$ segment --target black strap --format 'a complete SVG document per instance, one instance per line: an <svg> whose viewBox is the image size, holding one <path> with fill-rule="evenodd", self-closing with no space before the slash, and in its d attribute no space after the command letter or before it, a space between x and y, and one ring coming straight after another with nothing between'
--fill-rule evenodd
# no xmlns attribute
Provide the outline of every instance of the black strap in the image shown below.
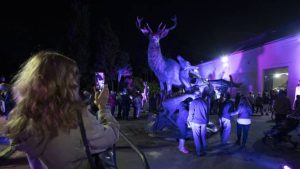
<svg viewBox="0 0 300 169"><path fill-rule="evenodd" d="M77 112L78 122L78 126L79 124L81 134L82 140L84 144L87 157L88 157L88 161L89 161L91 169L97 169L97 168L92 157L88 144L88 140L87 139L85 130L84 125L82 118L82 114L81 116L80 112Z"/></svg>

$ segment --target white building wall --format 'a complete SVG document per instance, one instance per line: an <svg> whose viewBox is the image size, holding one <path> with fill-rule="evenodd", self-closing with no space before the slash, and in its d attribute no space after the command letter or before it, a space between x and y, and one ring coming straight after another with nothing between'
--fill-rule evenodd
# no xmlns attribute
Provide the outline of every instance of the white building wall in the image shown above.
<svg viewBox="0 0 300 169"><path fill-rule="evenodd" d="M210 79L218 79L222 78L228 80L229 80L229 75L232 75L234 81L237 82L243 83L242 87L238 91L245 95L250 91L256 92L263 92L263 76L264 70L268 69L284 67L288 67L288 96L293 102L294 100L295 87L300 79L300 36L292 36L292 37L280 39L256 48L244 51L236 52L228 55L228 62L222 62L221 57L205 63L199 64L200 72L203 77Z"/></svg>

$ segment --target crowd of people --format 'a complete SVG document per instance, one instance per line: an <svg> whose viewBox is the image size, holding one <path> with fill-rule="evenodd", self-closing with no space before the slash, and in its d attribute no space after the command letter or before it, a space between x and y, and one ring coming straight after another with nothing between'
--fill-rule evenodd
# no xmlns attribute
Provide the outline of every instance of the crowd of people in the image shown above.
<svg viewBox="0 0 300 169"><path fill-rule="evenodd" d="M209 121L208 103L206 97L200 97L196 98L188 98L179 104L179 113L177 121L177 125L179 128L180 133L178 149L184 154L188 154L189 152L185 146L185 142L187 135L187 127L192 128L193 138L197 155L200 156L206 155L206 149L207 145L206 140L206 126ZM241 97L236 109L229 93L227 93L225 98L223 99L220 107L219 116L221 141L220 141L222 145L227 144L230 136L231 130L231 122L232 116L237 115L237 137L236 144L240 145L245 148L248 136L248 132L251 124L251 115L254 113L248 100L246 97Z"/></svg>
<svg viewBox="0 0 300 169"><path fill-rule="evenodd" d="M128 120L133 119L135 120L140 118L141 117L141 113L146 111L146 104L142 104L142 96L139 92L131 93L131 94L125 89L124 88L123 92L116 92L111 90L109 93L108 104L109 109L112 115L113 116L119 120ZM96 107L93 104L93 98L94 92L90 92L86 90L85 90L81 93L83 93L83 98L85 98L87 104L90 108L91 112L94 112L94 115L97 110L98 109L92 109Z"/></svg>
<svg viewBox="0 0 300 169"><path fill-rule="evenodd" d="M228 144L231 132L231 122L233 116L237 115L236 122L236 140L235 144L239 145L243 148L245 147L248 139L248 135L251 124L251 116L258 112L261 115L268 115L270 113L275 116L275 125L279 125L285 122L285 120L289 114L293 113L300 114L300 95L297 95L293 108L291 102L287 96L285 90L281 90L277 93L274 89L269 95L265 92L262 96L258 93L255 98L252 92L250 92L247 97L238 93L233 101L230 94L230 93L221 94L220 98L214 103L211 105L217 104L218 106L217 113L219 117L220 139L220 144L224 145ZM185 146L185 142L187 135L187 127L191 128L193 133L193 138L196 149L196 154L201 156L206 154L206 126L209 121L209 106L212 104L207 101L206 95L195 99L188 98L181 102L178 107L179 112L177 120L177 124L180 133L179 138L179 143L178 147L179 151L185 154L189 154L189 150ZM297 132L300 137L300 124L298 124Z"/></svg>

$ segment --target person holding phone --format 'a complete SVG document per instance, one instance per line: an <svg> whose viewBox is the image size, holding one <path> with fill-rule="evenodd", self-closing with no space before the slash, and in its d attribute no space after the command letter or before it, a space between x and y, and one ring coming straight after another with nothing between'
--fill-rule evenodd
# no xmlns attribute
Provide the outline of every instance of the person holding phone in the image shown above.
<svg viewBox="0 0 300 169"><path fill-rule="evenodd" d="M75 61L59 53L46 51L42 51L32 56L24 65L19 72L14 78L13 88L13 92L16 99L16 105L12 111L8 124L7 133L13 145L15 145L17 150L24 151L27 155L31 169L39 168L57 169L61 168L68 169L84 169L89 168L89 164L83 143L78 123L77 114L79 111L82 117L88 141L92 154L104 151L116 143L119 137L119 124L110 113L107 113L104 108L107 102L109 92L107 86L100 92L95 92L95 103L100 110L101 120L98 122L92 114L88 112L87 107L84 103L79 94L79 73L77 65Z"/></svg>

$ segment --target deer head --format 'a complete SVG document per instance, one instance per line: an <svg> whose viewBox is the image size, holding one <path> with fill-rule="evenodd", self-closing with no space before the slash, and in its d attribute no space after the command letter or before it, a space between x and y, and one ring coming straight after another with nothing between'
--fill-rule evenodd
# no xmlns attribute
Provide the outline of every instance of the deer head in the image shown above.
<svg viewBox="0 0 300 169"><path fill-rule="evenodd" d="M164 24L161 22L158 27L156 32L153 32L151 28L147 22L145 26L142 26L142 22L143 18L141 18L137 17L136 25L139 30L146 36L152 39L158 40L158 41L163 38L167 36L169 32L170 31L174 29L177 25L177 20L176 16L175 16L170 19L173 21L174 25L168 28L167 29L166 24Z"/></svg>

